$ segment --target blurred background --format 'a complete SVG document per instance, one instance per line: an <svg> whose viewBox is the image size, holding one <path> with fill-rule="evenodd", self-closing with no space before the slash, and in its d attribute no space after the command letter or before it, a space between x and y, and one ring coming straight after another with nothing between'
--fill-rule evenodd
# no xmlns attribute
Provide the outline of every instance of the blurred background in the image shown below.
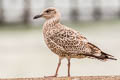
<svg viewBox="0 0 120 80"><path fill-rule="evenodd" d="M89 59L72 59L71 64L71 75L73 76L77 76L110 75L120 75L120 59L119 61L120 55L119 51L120 49L120 0L0 0L0 78L17 77L38 77L50 75L53 75L56 69L58 61L58 57L49 50L45 44L44 41L42 34L42 26L45 20L43 19L34 20L31 18L37 14L41 13L42 10L48 7L54 7L58 9L61 13L62 17L60 22L78 31L82 34L87 37L89 41L93 43L99 47L107 53L114 55L119 60L115 61L111 61L103 62L97 60ZM66 76L67 74L67 60L63 60L62 63L59 73L59 76Z"/></svg>

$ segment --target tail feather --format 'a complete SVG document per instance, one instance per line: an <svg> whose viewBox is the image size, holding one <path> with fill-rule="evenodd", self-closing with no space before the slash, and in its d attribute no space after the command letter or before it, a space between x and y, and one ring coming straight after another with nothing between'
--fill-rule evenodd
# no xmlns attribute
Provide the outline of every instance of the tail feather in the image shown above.
<svg viewBox="0 0 120 80"><path fill-rule="evenodd" d="M101 58L101 59L106 60L107 59L116 60L118 59L114 58L115 57L111 55L104 52L100 52L102 53Z"/></svg>

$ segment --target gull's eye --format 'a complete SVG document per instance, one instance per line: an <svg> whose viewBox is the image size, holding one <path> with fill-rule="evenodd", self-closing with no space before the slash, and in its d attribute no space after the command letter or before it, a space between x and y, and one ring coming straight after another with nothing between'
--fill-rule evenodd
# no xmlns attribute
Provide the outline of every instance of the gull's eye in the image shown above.
<svg viewBox="0 0 120 80"><path fill-rule="evenodd" d="M44 12L48 13L51 12L49 11L51 10L48 10Z"/></svg>

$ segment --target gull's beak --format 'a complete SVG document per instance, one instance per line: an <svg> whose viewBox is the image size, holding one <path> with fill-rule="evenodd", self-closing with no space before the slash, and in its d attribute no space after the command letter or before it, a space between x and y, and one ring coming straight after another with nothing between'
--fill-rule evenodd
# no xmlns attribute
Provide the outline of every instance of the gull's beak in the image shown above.
<svg viewBox="0 0 120 80"><path fill-rule="evenodd" d="M33 17L33 19L37 19L42 17L44 15L40 14L42 15L37 15Z"/></svg>

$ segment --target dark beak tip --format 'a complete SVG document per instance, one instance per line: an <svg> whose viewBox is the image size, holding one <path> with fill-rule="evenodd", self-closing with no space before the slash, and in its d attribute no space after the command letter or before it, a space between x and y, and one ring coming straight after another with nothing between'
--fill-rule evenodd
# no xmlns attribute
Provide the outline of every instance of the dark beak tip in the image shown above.
<svg viewBox="0 0 120 80"><path fill-rule="evenodd" d="M37 19L36 15L34 18L33 16L33 19Z"/></svg>
<svg viewBox="0 0 120 80"><path fill-rule="evenodd" d="M42 15L37 15L32 18L35 19L42 17Z"/></svg>

